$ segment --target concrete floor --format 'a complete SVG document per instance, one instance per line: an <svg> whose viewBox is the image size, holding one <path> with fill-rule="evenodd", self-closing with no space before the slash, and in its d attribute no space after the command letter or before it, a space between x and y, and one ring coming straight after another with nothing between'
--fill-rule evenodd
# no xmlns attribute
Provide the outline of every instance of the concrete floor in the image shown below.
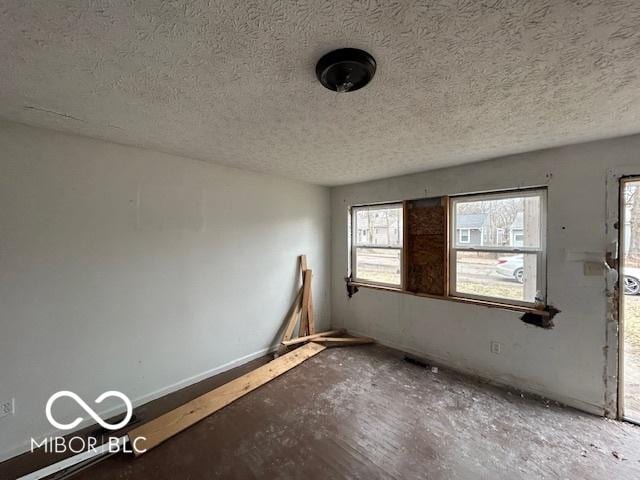
<svg viewBox="0 0 640 480"><path fill-rule="evenodd" d="M630 424L607 420L483 384L462 375L441 370L436 374L425 368L405 362L399 352L378 346L362 346L327 350L199 423L137 459L123 455L111 457L73 477L78 480L147 479L316 479L377 478L422 479L636 479L640 478L640 429Z"/></svg>

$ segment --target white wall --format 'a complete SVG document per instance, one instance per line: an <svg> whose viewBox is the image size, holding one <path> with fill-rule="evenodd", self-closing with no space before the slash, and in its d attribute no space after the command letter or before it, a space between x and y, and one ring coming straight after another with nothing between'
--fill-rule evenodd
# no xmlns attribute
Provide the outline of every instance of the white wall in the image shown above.
<svg viewBox="0 0 640 480"><path fill-rule="evenodd" d="M120 145L2 122L0 135L0 401L16 397L16 415L0 418L0 461L27 449L30 437L38 438L53 432L44 415L44 404L52 392L70 388L91 404L97 395L109 389L122 390L138 404L262 354L270 347L298 288L297 255L306 253L314 273L314 299L320 326L329 327L329 193L328 189ZM60 420L72 420L80 410L73 402L59 401L54 412ZM99 409L103 411L116 407L116 401Z"/></svg>
<svg viewBox="0 0 640 480"><path fill-rule="evenodd" d="M334 188L332 192L332 318L334 325L372 336L383 343L426 356L437 362L502 383L538 393L595 413L602 413L605 402L605 368L607 320L606 282L603 276L584 276L582 259L604 257L609 241L605 232L608 170L640 173L640 135L512 156L454 168ZM515 312L363 288L350 300L346 297L344 279L347 269L347 210L349 205L534 186L548 185L548 302L562 311L555 319L556 328L545 330L522 323ZM502 355L490 353L491 340L503 342Z"/></svg>

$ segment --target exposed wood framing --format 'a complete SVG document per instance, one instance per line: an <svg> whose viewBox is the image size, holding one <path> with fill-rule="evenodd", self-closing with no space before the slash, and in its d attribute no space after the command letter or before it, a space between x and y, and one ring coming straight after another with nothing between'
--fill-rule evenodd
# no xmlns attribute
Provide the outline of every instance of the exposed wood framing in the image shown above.
<svg viewBox="0 0 640 480"><path fill-rule="evenodd" d="M274 360L187 403L130 431L128 434L129 440L138 439L132 443L136 457L140 455L185 429L212 414L241 397L291 369L324 350L325 346L315 343L309 343Z"/></svg>

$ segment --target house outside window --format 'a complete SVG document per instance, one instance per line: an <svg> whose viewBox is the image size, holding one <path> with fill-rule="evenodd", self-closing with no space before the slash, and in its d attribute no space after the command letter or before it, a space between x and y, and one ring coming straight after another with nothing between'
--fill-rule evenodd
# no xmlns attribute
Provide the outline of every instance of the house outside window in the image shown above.
<svg viewBox="0 0 640 480"><path fill-rule="evenodd" d="M482 213L470 213L468 214L461 214L458 219L458 223L456 229L458 242L470 245L483 245L485 242L485 226L487 221L486 214Z"/></svg>
<svg viewBox="0 0 640 480"><path fill-rule="evenodd" d="M452 197L450 215L453 241L450 246L450 283L449 287L451 295L465 298L503 302L526 306L533 306L544 302L546 295L546 253L545 249L546 231L546 189L534 189L523 191ZM487 233L474 241L473 234L474 228ZM508 242L504 243L501 232L508 232ZM468 237L460 232L470 230L469 242L464 242Z"/></svg>
<svg viewBox="0 0 640 480"><path fill-rule="evenodd" d="M523 246L524 242L524 234L521 232L512 232L512 236L513 240L512 239L511 245L516 246Z"/></svg>
<svg viewBox="0 0 640 480"><path fill-rule="evenodd" d="M358 232L357 237L352 239L351 254L351 271L354 281L398 287L402 285L402 259L403 209L402 204L388 204L353 207L351 213L353 225L351 230Z"/></svg>
<svg viewBox="0 0 640 480"><path fill-rule="evenodd" d="M520 247L524 245L524 240L523 217L523 212L517 212L514 220L510 227L510 245Z"/></svg>

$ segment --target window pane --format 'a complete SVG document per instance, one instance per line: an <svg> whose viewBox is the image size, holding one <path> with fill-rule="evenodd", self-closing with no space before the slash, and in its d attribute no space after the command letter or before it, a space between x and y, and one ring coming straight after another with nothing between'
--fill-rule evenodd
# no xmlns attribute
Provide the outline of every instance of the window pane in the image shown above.
<svg viewBox="0 0 640 480"><path fill-rule="evenodd" d="M537 292L537 254L516 254L458 251L456 255L456 282L455 289L457 293L534 303Z"/></svg>
<svg viewBox="0 0 640 480"><path fill-rule="evenodd" d="M390 207L372 208L368 207L355 210L356 216L356 223L354 235L354 243L357 245L402 247L402 207Z"/></svg>
<svg viewBox="0 0 640 480"><path fill-rule="evenodd" d="M455 201L455 212L456 246L475 247L485 246L492 247L527 247L538 248L541 244L540 237L541 201L540 196L517 196L505 198L469 200L461 201Z"/></svg>
<svg viewBox="0 0 640 480"><path fill-rule="evenodd" d="M356 278L359 280L365 280L378 283L383 283L395 285L400 285L401 281L401 250L396 249L363 248L359 246L356 250Z"/></svg>

